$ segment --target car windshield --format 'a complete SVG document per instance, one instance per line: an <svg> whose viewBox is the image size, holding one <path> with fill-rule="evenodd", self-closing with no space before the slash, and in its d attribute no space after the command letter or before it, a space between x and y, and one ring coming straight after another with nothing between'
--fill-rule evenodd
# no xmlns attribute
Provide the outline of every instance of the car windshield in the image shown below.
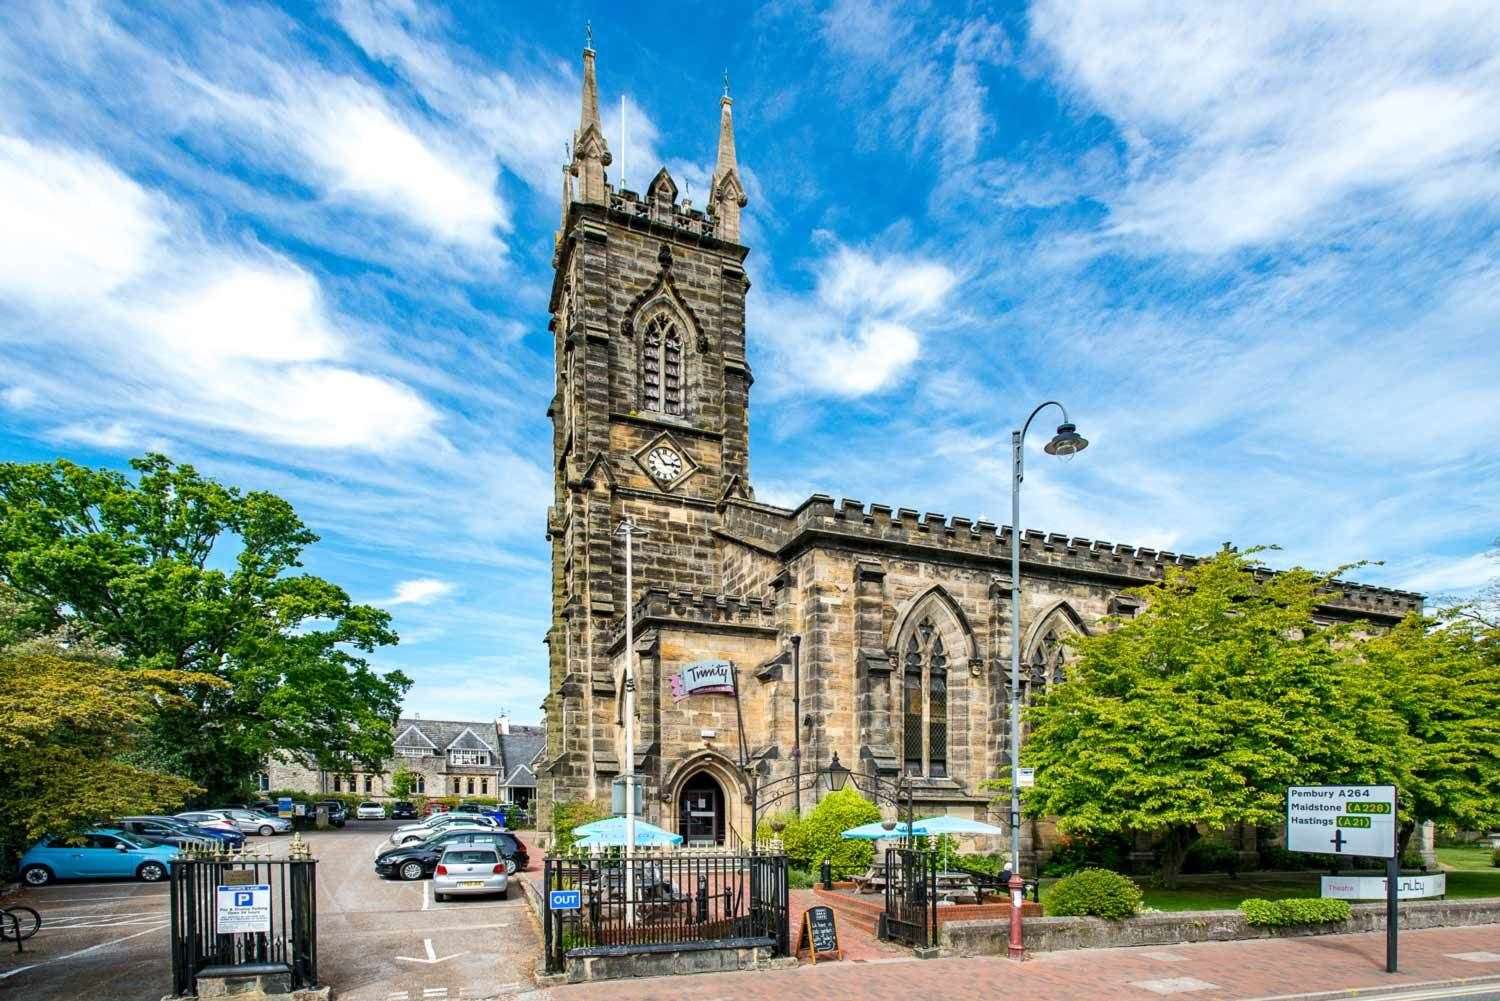
<svg viewBox="0 0 1500 1001"><path fill-rule="evenodd" d="M371 808L376 809L380 808L379 805L373 802L365 802L360 804L361 808Z"/></svg>
<svg viewBox="0 0 1500 1001"><path fill-rule="evenodd" d="M445 863L476 864L495 864L498 860L498 856L493 850L459 849L450 849L444 853L442 860Z"/></svg>

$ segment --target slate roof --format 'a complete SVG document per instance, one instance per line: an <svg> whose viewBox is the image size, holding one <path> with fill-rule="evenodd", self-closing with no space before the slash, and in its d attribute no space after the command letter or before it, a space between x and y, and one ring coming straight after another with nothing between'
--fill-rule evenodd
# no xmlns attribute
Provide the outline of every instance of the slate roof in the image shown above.
<svg viewBox="0 0 1500 1001"><path fill-rule="evenodd" d="M415 727L437 749L433 753L441 755L468 730L477 735L494 750L495 727L493 722L449 721L409 718L399 718L396 728L398 737L409 727ZM469 737L465 737L459 748L484 749ZM409 737L401 746L426 746L413 737Z"/></svg>
<svg viewBox="0 0 1500 1001"><path fill-rule="evenodd" d="M509 733L499 735L504 784L515 786L535 786L535 779L532 770L545 749L546 734L543 726L511 724Z"/></svg>

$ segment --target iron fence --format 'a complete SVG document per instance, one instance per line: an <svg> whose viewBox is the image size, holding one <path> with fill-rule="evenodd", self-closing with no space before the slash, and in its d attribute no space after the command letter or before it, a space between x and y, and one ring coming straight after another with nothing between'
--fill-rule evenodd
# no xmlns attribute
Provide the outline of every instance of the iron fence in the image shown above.
<svg viewBox="0 0 1500 1001"><path fill-rule="evenodd" d="M270 859L227 855L184 855L173 862L170 880L171 943L174 991L177 995L197 995L197 976L211 968L230 967L247 968L285 967L290 974L292 989L317 987L316 860L309 858ZM220 933L218 926L218 888L241 888L258 885L270 887L269 929L265 931Z"/></svg>
<svg viewBox="0 0 1500 1001"><path fill-rule="evenodd" d="M938 893L936 859L933 854L915 849L892 848L886 851L884 880L885 906L881 922L881 937L916 947L926 947L936 943Z"/></svg>
<svg viewBox="0 0 1500 1001"><path fill-rule="evenodd" d="M787 862L785 856L757 855L688 855L641 857L628 860L605 858L550 858L544 861L544 943L547 972L561 972L568 956L622 955L697 944L730 947L769 946L778 957L789 954ZM553 910L553 890L578 890L577 909Z"/></svg>

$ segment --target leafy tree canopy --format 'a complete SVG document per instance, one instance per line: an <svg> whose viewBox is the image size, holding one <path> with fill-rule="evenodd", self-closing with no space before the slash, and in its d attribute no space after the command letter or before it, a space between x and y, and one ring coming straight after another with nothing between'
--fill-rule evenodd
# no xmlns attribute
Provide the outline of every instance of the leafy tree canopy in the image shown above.
<svg viewBox="0 0 1500 1001"><path fill-rule="evenodd" d="M127 672L97 657L78 657L33 641L26 649L0 649L0 864L44 834L67 833L104 818L179 808L185 797L199 790L189 781L130 763L127 756L157 710L180 702L177 693L185 687L214 687L219 683L211 677L148 669Z"/></svg>
<svg viewBox="0 0 1500 1001"><path fill-rule="evenodd" d="M0 581L12 588L20 604L10 630L63 629L118 651L122 670L190 672L216 679L216 684L183 682L152 719L149 739L139 754L158 768L187 776L212 797L231 795L274 750L311 755L330 768L357 762L373 769L390 752L391 730L409 680L398 672L377 673L362 655L397 641L386 611L352 602L342 587L298 570L303 550L317 540L286 501L270 493L226 487L157 453L130 462L136 478L62 461L48 464L0 464Z"/></svg>
<svg viewBox="0 0 1500 1001"><path fill-rule="evenodd" d="M1037 768L1036 786L1025 794L1028 813L1056 816L1064 833L1154 831L1163 834L1162 877L1171 884L1200 825L1220 827L1241 822L1271 826L1281 822L1287 785L1333 782L1412 784L1413 739L1382 686L1357 683L1348 648L1357 641L1350 626L1319 624L1314 615L1327 579L1301 569L1268 575L1249 556L1227 550L1189 569L1169 568L1164 581L1136 592L1148 602L1139 615L1079 641L1067 682L1051 687L1025 715L1031 731L1022 751L1026 764Z"/></svg>

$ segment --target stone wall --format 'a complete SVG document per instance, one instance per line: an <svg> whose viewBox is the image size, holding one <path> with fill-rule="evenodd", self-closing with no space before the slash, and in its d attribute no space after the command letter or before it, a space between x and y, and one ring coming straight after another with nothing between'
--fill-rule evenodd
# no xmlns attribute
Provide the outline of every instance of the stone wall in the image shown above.
<svg viewBox="0 0 1500 1001"><path fill-rule="evenodd" d="M1335 924L1268 929L1249 925L1238 910L1158 913L1116 922L1084 917L1027 918L1022 927L1027 950L1056 951L1069 949L1169 945L1193 942L1305 936L1380 931L1386 928L1385 904L1358 904L1351 906L1351 920ZM1473 925L1500 924L1500 899L1407 901L1400 903L1399 928L1407 929ZM939 945L944 956L1005 955L1008 950L1009 920L1002 919L941 923Z"/></svg>

